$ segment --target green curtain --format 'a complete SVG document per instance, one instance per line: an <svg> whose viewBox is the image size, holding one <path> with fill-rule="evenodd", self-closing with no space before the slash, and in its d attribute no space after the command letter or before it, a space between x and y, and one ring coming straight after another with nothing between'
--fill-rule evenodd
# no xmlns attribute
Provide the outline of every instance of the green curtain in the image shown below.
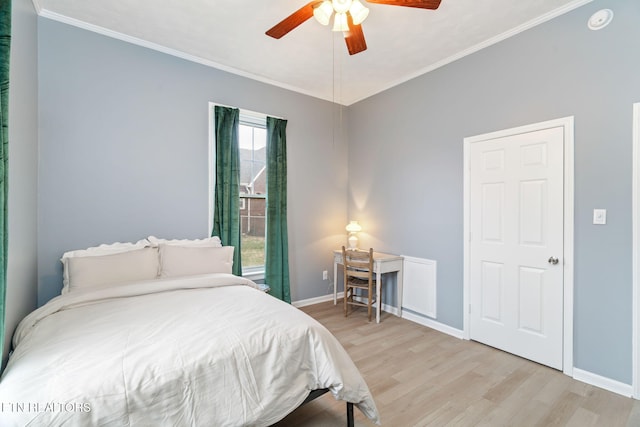
<svg viewBox="0 0 640 427"><path fill-rule="evenodd" d="M2 181L0 185L0 234L0 274L0 355L4 354L3 349L5 333L6 289L7 249L8 244L7 229L8 171L8 127L9 93L10 51L11 27L11 0L0 0L0 128L0 177Z"/></svg>
<svg viewBox="0 0 640 427"><path fill-rule="evenodd" d="M287 120L267 117L267 211L265 267L265 280L271 289L270 294L286 302L291 303L290 294L288 251L287 210L287 170L286 147L286 130Z"/></svg>
<svg viewBox="0 0 640 427"><path fill-rule="evenodd" d="M233 274L242 276L241 255L241 237L239 199L240 166L239 153L239 109L215 106L215 179L214 212L212 236L219 236L224 246L234 246Z"/></svg>

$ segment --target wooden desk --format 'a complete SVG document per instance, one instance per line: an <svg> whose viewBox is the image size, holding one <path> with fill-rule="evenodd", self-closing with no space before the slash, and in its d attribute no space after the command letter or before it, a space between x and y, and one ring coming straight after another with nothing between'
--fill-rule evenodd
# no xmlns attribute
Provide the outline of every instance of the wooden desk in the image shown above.
<svg viewBox="0 0 640 427"><path fill-rule="evenodd" d="M375 252L373 253L374 261L374 271L376 274L376 295L377 301L381 301L381 275L385 273L397 272L397 315L401 318L402 310L403 274L403 256ZM337 275L338 265L343 265L342 254L342 250L333 250L334 262L334 269L333 273L334 285L334 305L337 305ZM380 322L380 305L376 304L376 323Z"/></svg>

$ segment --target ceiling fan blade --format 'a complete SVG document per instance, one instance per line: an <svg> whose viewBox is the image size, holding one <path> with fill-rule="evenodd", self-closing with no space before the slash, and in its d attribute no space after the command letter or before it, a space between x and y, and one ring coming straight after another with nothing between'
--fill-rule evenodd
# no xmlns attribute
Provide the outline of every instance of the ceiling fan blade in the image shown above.
<svg viewBox="0 0 640 427"><path fill-rule="evenodd" d="M353 22L351 14L347 12L347 19L349 28L349 32L345 32L345 41L350 55L354 55L367 49L367 47L364 35L362 28L360 24L356 25Z"/></svg>
<svg viewBox="0 0 640 427"><path fill-rule="evenodd" d="M438 8L442 0L367 0L367 2L372 3L390 5L410 7L419 8L429 9L434 10Z"/></svg>
<svg viewBox="0 0 640 427"><path fill-rule="evenodd" d="M317 1L312 1L305 5L267 31L266 34L274 38L279 39L313 16L314 6L322 1L315 0Z"/></svg>

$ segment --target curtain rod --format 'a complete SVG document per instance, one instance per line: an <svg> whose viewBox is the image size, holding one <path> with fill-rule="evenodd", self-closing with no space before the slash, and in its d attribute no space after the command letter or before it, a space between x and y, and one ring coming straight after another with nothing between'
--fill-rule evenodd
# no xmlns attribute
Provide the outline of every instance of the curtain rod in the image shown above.
<svg viewBox="0 0 640 427"><path fill-rule="evenodd" d="M213 102L209 102L210 105L225 107L230 108L235 108L249 114L256 115L272 117L277 119L286 120L285 118L269 114L254 111L234 106L226 105L221 103Z"/></svg>

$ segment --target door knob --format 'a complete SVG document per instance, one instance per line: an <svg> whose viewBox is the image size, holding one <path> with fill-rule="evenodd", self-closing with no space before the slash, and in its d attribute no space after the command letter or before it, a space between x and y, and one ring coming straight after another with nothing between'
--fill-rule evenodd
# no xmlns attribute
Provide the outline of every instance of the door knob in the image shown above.
<svg viewBox="0 0 640 427"><path fill-rule="evenodd" d="M548 259L548 263L555 265L558 264L559 260L557 259L559 258L551 257Z"/></svg>

